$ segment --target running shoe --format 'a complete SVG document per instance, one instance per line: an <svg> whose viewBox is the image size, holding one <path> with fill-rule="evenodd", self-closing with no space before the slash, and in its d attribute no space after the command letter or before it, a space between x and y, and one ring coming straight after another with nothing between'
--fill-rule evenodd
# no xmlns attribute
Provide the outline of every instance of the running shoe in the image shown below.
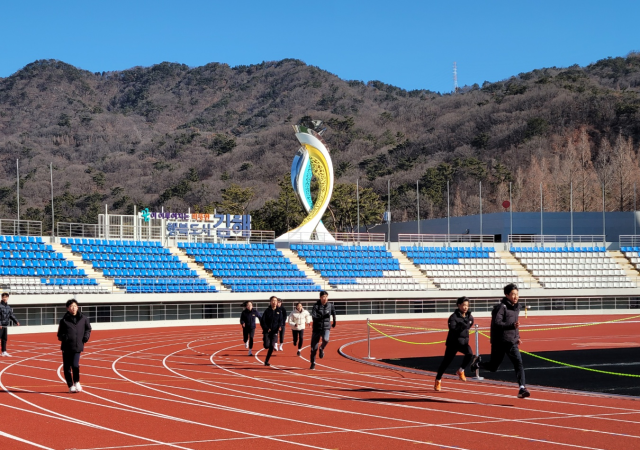
<svg viewBox="0 0 640 450"><path fill-rule="evenodd" d="M69 387L69 392L72 393L77 393L77 389L75 385L71 385L73 386Z"/></svg>
<svg viewBox="0 0 640 450"><path fill-rule="evenodd" d="M274 346L274 351L278 351L278 346L276 343Z"/></svg>
<svg viewBox="0 0 640 450"><path fill-rule="evenodd" d="M80 382L76 382L75 385L76 391L78 392L82 392L83 390L82 386L81 386Z"/></svg>
<svg viewBox="0 0 640 450"><path fill-rule="evenodd" d="M278 350L283 351L283 344L280 344L280 349Z"/></svg>
<svg viewBox="0 0 640 450"><path fill-rule="evenodd" d="M249 341L245 342L245 347L247 350L249 346L249 342L247 342Z"/></svg>
<svg viewBox="0 0 640 450"><path fill-rule="evenodd" d="M11 355L5 351L6 352L2 352L2 356L5 357L10 357Z"/></svg>
<svg viewBox="0 0 640 450"><path fill-rule="evenodd" d="M441 392L441 380L435 380L434 390L439 392L440 390Z"/></svg>
<svg viewBox="0 0 640 450"><path fill-rule="evenodd" d="M322 359L324 358L324 351L321 347L319 350L319 358Z"/></svg>
<svg viewBox="0 0 640 450"><path fill-rule="evenodd" d="M477 356L475 356L470 366L470 370L476 372L474 371L478 370L481 362L481 358L478 354Z"/></svg>
<svg viewBox="0 0 640 450"><path fill-rule="evenodd" d="M520 398L524 399L525 398L530 397L530 392L525 388L521 388L519 391L519 392L517 397Z"/></svg>
<svg viewBox="0 0 640 450"><path fill-rule="evenodd" d="M265 362L264 365L268 367L270 366L270 363L269 362Z"/></svg>
<svg viewBox="0 0 640 450"><path fill-rule="evenodd" d="M252 356L253 354L252 355L252 351L251 348L248 352L248 356Z"/></svg>
<svg viewBox="0 0 640 450"><path fill-rule="evenodd" d="M297 356L300 357L301 356L301 352L299 349L297 352Z"/></svg>
<svg viewBox="0 0 640 450"><path fill-rule="evenodd" d="M465 375L464 370L460 370L460 368L456 373L461 381L465 381L467 380Z"/></svg>
<svg viewBox="0 0 640 450"><path fill-rule="evenodd" d="M310 370L314 370L315 368L315 363L311 363Z"/></svg>

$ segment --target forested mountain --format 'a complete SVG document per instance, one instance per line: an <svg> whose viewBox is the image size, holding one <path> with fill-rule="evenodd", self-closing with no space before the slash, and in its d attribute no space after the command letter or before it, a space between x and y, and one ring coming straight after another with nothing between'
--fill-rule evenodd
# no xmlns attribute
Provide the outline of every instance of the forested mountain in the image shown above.
<svg viewBox="0 0 640 450"><path fill-rule="evenodd" d="M441 217L446 208L446 180L450 181L454 215L476 213L478 206L478 182L483 181L484 212L500 211L512 181L515 211L539 209L538 189L543 184L546 211L568 210L570 182L574 187L575 210L599 210L601 183L605 184L608 210L633 209L633 183L640 183L638 156L640 141L640 54L632 53L624 57L604 59L586 67L548 68L520 74L504 81L464 87L455 93L442 94L423 90L408 91L376 81L347 81L295 59L233 67L217 63L194 68L172 62L117 72L90 73L53 59L37 61L6 78L0 78L0 218L16 217L15 159L20 159L21 218L43 221L49 226L49 162L53 162L56 220L95 223L106 202L112 212L131 213L134 205L175 211L198 210L252 211L255 217L254 228L286 229L297 221L287 177L297 144L291 125L312 119L323 120L337 178L337 195L326 217L330 228L348 229L355 221L354 187L357 177L370 205L365 223L376 223L386 201L387 179L391 179L393 220L415 219L415 182L420 179L422 217Z"/></svg>

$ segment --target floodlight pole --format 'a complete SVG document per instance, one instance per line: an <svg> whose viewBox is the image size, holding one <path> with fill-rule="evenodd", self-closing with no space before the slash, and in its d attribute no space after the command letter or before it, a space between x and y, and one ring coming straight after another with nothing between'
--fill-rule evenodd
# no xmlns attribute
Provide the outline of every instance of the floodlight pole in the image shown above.
<svg viewBox="0 0 640 450"><path fill-rule="evenodd" d="M19 221L20 219L20 200L19 193L20 187L19 166L19 159L17 159L16 162L16 166L17 186L17 220ZM19 222L18 224L18 235L20 234L19 227Z"/></svg>
<svg viewBox="0 0 640 450"><path fill-rule="evenodd" d="M419 188L419 180L417 180L416 182L416 186L417 206L417 232L419 236L420 234L420 207Z"/></svg>
<svg viewBox="0 0 640 450"><path fill-rule="evenodd" d="M52 167L52 163L50 163L50 174L51 196L51 206L52 224L52 228L51 232L52 242L55 242L55 221L54 200L53 186Z"/></svg>

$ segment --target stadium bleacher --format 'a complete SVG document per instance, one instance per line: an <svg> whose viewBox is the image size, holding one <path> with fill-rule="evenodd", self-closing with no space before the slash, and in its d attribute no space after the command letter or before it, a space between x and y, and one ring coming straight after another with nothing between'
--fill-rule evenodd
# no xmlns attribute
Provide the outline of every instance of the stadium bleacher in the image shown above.
<svg viewBox="0 0 640 450"><path fill-rule="evenodd" d="M83 261L90 262L95 270L101 270L105 277L113 279L115 285L125 289L127 293L172 293L217 292L216 288L198 277L197 273L179 260L178 256L172 255L169 249L164 247L157 241L123 241L92 239L62 238L61 243L70 247L73 253L81 254Z"/></svg>
<svg viewBox="0 0 640 450"><path fill-rule="evenodd" d="M62 254L55 252L51 245L44 243L42 237L24 236L10 236L2 235L0 239L0 284L8 287L13 294L43 294L66 293L102 293L106 292L94 279L88 278L83 269L78 269L72 261L66 260Z"/></svg>
<svg viewBox="0 0 640 450"><path fill-rule="evenodd" d="M635 268L640 270L640 247L635 246L631 247L624 246L620 248L620 249L623 254L633 266Z"/></svg>
<svg viewBox="0 0 640 450"><path fill-rule="evenodd" d="M292 244L291 249L302 259L328 281L335 290L360 291L415 290L425 289L419 282L410 276L402 269L398 260L383 246L363 246L300 244Z"/></svg>
<svg viewBox="0 0 640 450"><path fill-rule="evenodd" d="M608 254L605 247L511 247L510 251L532 275L536 277L544 288L566 289L613 288L627 288L636 287L635 283L627 277L621 267Z"/></svg>
<svg viewBox="0 0 640 450"><path fill-rule="evenodd" d="M246 244L188 243L178 243L178 247L196 262L201 265L215 277L221 279L223 285L233 292L315 292L320 290L320 286L316 285L302 271L271 244L254 243Z"/></svg>
<svg viewBox="0 0 640 450"><path fill-rule="evenodd" d="M502 259L496 254L494 247L430 247L402 246L401 251L442 290L460 289L464 290L473 289L500 289L508 283L522 283L522 281L512 269L506 265Z"/></svg>

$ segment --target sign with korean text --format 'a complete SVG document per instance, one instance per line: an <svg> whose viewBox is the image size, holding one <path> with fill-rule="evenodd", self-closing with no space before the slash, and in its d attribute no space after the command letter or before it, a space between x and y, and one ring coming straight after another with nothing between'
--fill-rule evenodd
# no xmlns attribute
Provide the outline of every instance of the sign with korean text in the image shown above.
<svg viewBox="0 0 640 450"><path fill-rule="evenodd" d="M209 222L167 222L167 236L216 236L223 238L239 236L243 237L248 236L251 229L251 215L216 214L212 214L213 221Z"/></svg>

